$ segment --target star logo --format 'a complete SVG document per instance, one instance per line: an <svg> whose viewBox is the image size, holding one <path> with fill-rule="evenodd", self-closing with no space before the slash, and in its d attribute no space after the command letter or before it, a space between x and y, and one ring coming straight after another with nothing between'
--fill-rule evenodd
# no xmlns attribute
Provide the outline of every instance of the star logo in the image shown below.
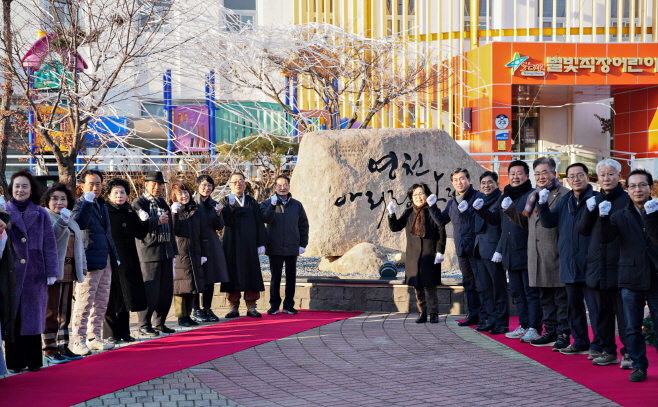
<svg viewBox="0 0 658 407"><path fill-rule="evenodd" d="M522 65L529 57L528 56L522 57L520 55L517 51L514 55L513 60L506 64L506 68L507 67L513 68L512 74L514 74L518 67Z"/></svg>

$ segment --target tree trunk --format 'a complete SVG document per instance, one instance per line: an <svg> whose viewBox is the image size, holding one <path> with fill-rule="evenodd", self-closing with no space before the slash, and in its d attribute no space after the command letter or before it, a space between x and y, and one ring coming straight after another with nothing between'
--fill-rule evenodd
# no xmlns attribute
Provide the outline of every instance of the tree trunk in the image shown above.
<svg viewBox="0 0 658 407"><path fill-rule="evenodd" d="M58 161L58 165L59 177L60 182L68 186L71 191L75 194L76 186L76 172L75 163L70 157L66 156L60 161Z"/></svg>
<svg viewBox="0 0 658 407"><path fill-rule="evenodd" d="M8 185L6 177L6 166L9 143L8 139L11 129L10 116L6 113L9 113L13 91L11 76L7 74L7 67L12 64L11 50L13 45L13 41L11 29L11 4L13 0L2 0L3 16L3 34L5 45L5 52L3 64L5 73L4 75L4 82L2 86L2 97L0 101L0 193L8 197L11 191L8 191Z"/></svg>

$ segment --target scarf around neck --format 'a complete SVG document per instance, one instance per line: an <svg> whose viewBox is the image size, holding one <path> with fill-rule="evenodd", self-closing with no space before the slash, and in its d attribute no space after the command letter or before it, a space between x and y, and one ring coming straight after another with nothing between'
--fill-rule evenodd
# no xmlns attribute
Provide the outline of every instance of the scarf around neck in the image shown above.
<svg viewBox="0 0 658 407"><path fill-rule="evenodd" d="M158 198L157 198L145 191L142 195L150 202L149 213L150 218L158 218L164 214L167 211L159 205ZM159 225L157 230L150 233L156 233L157 241L161 243L170 241L170 232L169 223Z"/></svg>
<svg viewBox="0 0 658 407"><path fill-rule="evenodd" d="M605 193L602 189L601 192L602 200L604 200L612 202L622 195L625 191L621 185L621 183L619 183L613 190L608 193Z"/></svg>
<svg viewBox="0 0 658 407"><path fill-rule="evenodd" d="M428 206L426 201L423 205L419 206L413 205L413 209L416 215L412 223L411 230L411 234L418 237L425 237L426 231L425 229L426 209Z"/></svg>
<svg viewBox="0 0 658 407"><path fill-rule="evenodd" d="M460 203L465 199L468 199L470 193L473 188L472 184L471 186L470 184L468 188L463 194L459 195L456 190L453 192L455 201L459 204Z"/></svg>
<svg viewBox="0 0 658 407"><path fill-rule="evenodd" d="M542 188L537 187L528 197L525 207L523 211L523 216L530 217L535 208L536 202L538 198L538 193ZM545 188L551 191L559 186L559 180L556 176Z"/></svg>
<svg viewBox="0 0 658 407"><path fill-rule="evenodd" d="M532 189L532 182L528 179L522 184L518 186L513 186L508 184L508 185L504 187L504 197L510 197L513 201L520 197L530 190Z"/></svg>
<svg viewBox="0 0 658 407"><path fill-rule="evenodd" d="M483 198L484 202L484 206L483 206L482 210L488 209L492 204L496 202L501 195L502 195L500 190L496 188L491 194L487 195ZM480 234L484 233L484 219L476 213L475 216L475 234Z"/></svg>

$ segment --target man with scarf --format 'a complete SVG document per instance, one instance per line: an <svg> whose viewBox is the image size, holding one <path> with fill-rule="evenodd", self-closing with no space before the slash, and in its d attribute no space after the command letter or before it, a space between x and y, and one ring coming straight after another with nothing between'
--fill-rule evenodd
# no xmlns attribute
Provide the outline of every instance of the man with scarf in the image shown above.
<svg viewBox="0 0 658 407"><path fill-rule="evenodd" d="M477 262L478 270L476 274L478 286L482 295L489 319L486 326L482 329L487 331L491 334L502 334L509 331L509 305L507 283L501 261L501 229L500 225L487 224L483 218L477 214L477 210L489 211L492 206L497 203L501 195L498 182L498 175L491 171L485 171L480 177L481 192L485 194L484 197L476 199L472 205L476 212L469 218L467 210L461 213L462 219L467 222L474 232L476 237L474 251L474 256Z"/></svg>
<svg viewBox="0 0 658 407"><path fill-rule="evenodd" d="M545 157L540 157L533 162L534 174L537 188L528 195L522 211L518 210L515 202L509 196L504 198L501 203L501 207L510 220L519 226L528 230L527 251L529 287L536 287L540 288L540 298L543 315L542 321L544 328L544 332L542 336L529 342L534 346L552 346L555 352L570 345L570 333L568 321L568 312L566 288L559 278L558 229L546 229L541 225L536 207L539 190L545 189L549 191L547 202L549 208L553 208L561 197L567 194L570 190L560 185L556 170L557 166L553 158Z"/></svg>
<svg viewBox="0 0 658 407"><path fill-rule="evenodd" d="M505 187L502 197L489 209L476 207L477 200L474 204L477 214L483 218L489 225L501 225L501 238L496 252L493 261L502 261L503 269L508 271L509 286L511 294L514 299L518 313L520 326L505 336L511 339L519 339L523 342L527 343L540 337L543 330L542 321L542 313L539 288L530 286L528 274L528 255L527 251L528 237L528 230L517 225L504 215L501 203L505 198L509 198L518 207L524 207L528 197L532 192L532 185L529 179L529 165L523 161L517 160L511 162L508 167L508 176L510 183Z"/></svg>
<svg viewBox="0 0 658 407"><path fill-rule="evenodd" d="M596 301L593 290L587 286L585 280L587 268L587 255L591 238L578 233L578 224L583 214L586 210L586 201L590 198L599 195L590 185L587 166L581 163L575 163L568 166L566 170L568 182L572 190L560 199L553 208L549 209L547 202L549 192L546 188L539 191L537 208L542 226L546 228L557 228L559 233L558 248L560 259L559 273L561 282L565 283L567 291L568 307L568 317L570 328L574 343L559 351L563 354L569 355L588 354L590 360L601 356L600 340L596 327L597 312ZM590 343L587 319L588 310L594 336Z"/></svg>
<svg viewBox="0 0 658 407"><path fill-rule="evenodd" d="M427 200L430 206L429 211L430 215L437 224L445 225L451 221L453 225L453 237L459 265L462 275L463 285L467 301L468 313L466 320L457 324L460 326L466 326L478 324L478 328L483 330L487 325L488 316L476 281L477 263L473 254L475 239L474 232L463 219L460 212L467 212L466 217L473 216L474 210L472 206L475 199L483 197L482 193L474 189L471 185L468 169L458 168L451 175L451 181L455 190L453 197L442 212L435 203L437 198L433 193Z"/></svg>
<svg viewBox="0 0 658 407"><path fill-rule="evenodd" d="M173 260L178 253L175 237L171 225L172 220L169 207L166 202L161 196L165 182L163 175L160 171L149 171L145 179L145 191L133 201L132 206L138 213L142 222L152 231L143 239L136 239L136 243L147 296L147 310L138 312L140 335L147 337L157 336L161 333L174 333L174 330L165 326L165 321L173 300L173 281L174 273Z"/></svg>
<svg viewBox="0 0 658 407"><path fill-rule="evenodd" d="M597 164L596 170L598 177L598 182L601 186L602 194L587 200L587 211L583 214L578 226L578 232L584 236L591 236L588 254L588 264L586 276L587 286L593 289L598 311L595 326L601 341L602 356L593 360L594 365L602 366L620 363L617 353L615 330L615 316L617 323L620 340L624 347L619 351L622 355L621 369L632 369L632 362L626 348L626 328L621 294L618 285L618 268L617 264L620 256L620 244L617 238L608 243L600 243L596 225L599 218L598 205L604 201L611 202L610 216L625 209L631 203L631 198L622 187L620 181L621 166L617 161L610 159L604 159Z"/></svg>

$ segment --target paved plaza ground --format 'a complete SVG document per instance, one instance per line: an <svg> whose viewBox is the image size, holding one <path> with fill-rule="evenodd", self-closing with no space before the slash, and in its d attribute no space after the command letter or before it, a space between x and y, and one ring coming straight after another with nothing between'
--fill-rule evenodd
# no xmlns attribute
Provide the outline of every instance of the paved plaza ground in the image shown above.
<svg viewBox="0 0 658 407"><path fill-rule="evenodd" d="M455 316L442 316L439 324L414 324L417 314L387 313L365 313L359 316L319 327L188 368L87 401L78 406L96 406L109 405L139 407L225 406L501 406L532 404L558 406L613 406L617 404L469 328L458 327ZM217 310L217 315L223 315L226 310Z"/></svg>

